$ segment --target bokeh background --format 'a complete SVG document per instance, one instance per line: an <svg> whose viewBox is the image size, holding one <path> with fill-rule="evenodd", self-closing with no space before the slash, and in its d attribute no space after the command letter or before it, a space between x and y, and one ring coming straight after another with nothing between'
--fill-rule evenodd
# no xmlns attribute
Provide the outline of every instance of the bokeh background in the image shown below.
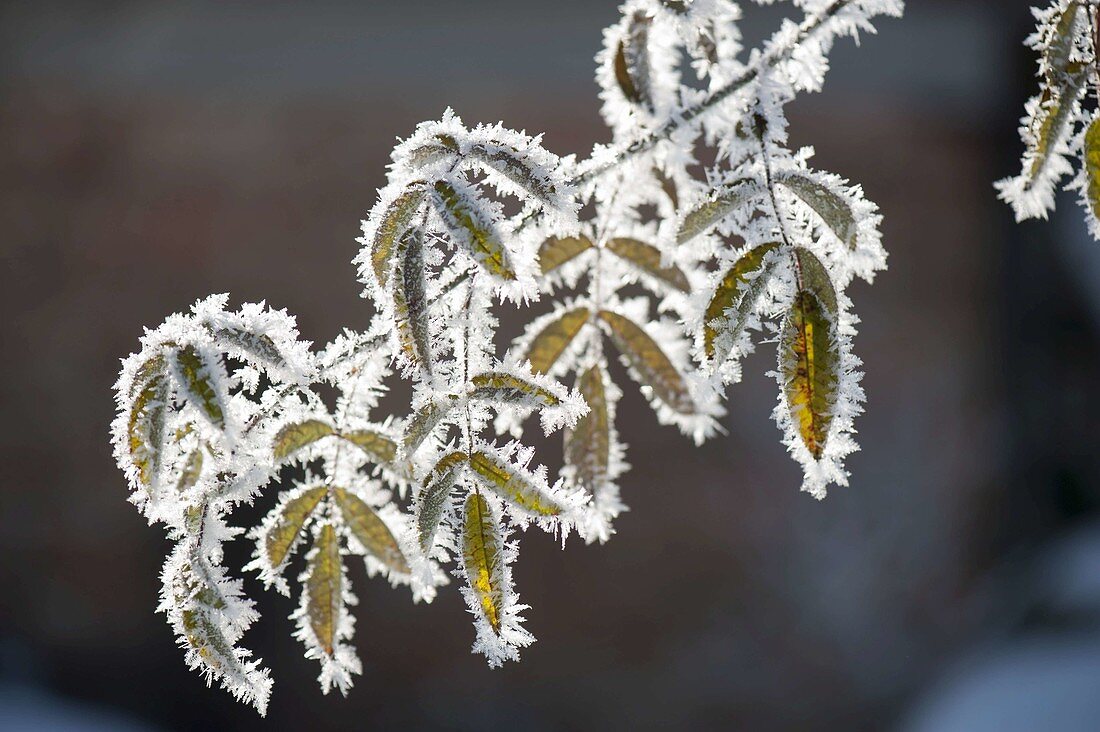
<svg viewBox="0 0 1100 732"><path fill-rule="evenodd" d="M127 503L123 478L111 460L107 437L118 359L134 349L141 330L213 291L288 308L315 343L368 322L350 261L394 140L451 104L463 118L544 132L550 150L583 153L605 139L592 74L603 27L617 18L614 0L349 2L41 2L0 5L0 729L403 729L1100 730L1100 465L1095 437L1100 401L1100 246L1087 239L1076 203L1063 199L1052 223L1015 226L990 184L1018 166L1017 117L1033 85L1034 61L1019 44L1032 25L1026 2L913 0L904 19L882 21L879 35L840 43L824 93L801 99L790 108L792 144L814 144L817 165L858 181L882 209L891 268L871 286L857 282L850 291L863 324L855 346L866 365L867 414L858 423L863 451L851 457L852 484L819 503L804 494L769 415L775 400L766 350L748 360L745 381L731 390L726 435L699 449L653 422L636 390L627 389L620 422L634 468L623 484L630 510L607 546L558 545L537 532L526 537L516 576L537 642L518 663L493 672L468 652L473 632L456 591L425 607L352 569L360 604L356 640L366 669L347 699L321 695L286 619L294 604L248 580L266 615L245 639L273 669L277 684L267 721L186 670L163 617L153 614L165 541ZM780 7L747 7L746 35L758 39L778 23Z"/></svg>

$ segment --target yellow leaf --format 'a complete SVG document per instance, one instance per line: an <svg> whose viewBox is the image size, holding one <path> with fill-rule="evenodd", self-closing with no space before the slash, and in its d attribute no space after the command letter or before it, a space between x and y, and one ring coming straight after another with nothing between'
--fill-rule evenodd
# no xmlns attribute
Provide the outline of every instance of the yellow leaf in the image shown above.
<svg viewBox="0 0 1100 732"><path fill-rule="evenodd" d="M695 405L682 376L656 342L639 326L624 316L608 311L600 311L599 316L609 327L611 339L638 376L641 384L649 386L658 398L677 413L688 415L696 413Z"/></svg>
<svg viewBox="0 0 1100 732"><path fill-rule="evenodd" d="M477 493L470 493L466 499L464 514L464 527L462 535L464 566L469 584L478 599L482 614L494 632L500 633L501 623L501 613L503 609L502 544L499 527L485 499Z"/></svg>
<svg viewBox="0 0 1100 732"><path fill-rule="evenodd" d="M402 352L409 361L430 374L431 370L431 357L427 299L423 257L422 236L418 230L409 230L401 240L397 256L398 268L397 281L393 296L397 335Z"/></svg>
<svg viewBox="0 0 1100 732"><path fill-rule="evenodd" d="M139 481L146 487L150 486L160 464L164 433L168 382L163 356L157 356L143 363L135 377L134 390L138 393L131 408L128 423L128 442L131 459L138 472Z"/></svg>
<svg viewBox="0 0 1100 732"><path fill-rule="evenodd" d="M558 397L543 387L508 373L498 372L490 372L474 376L470 381L474 388L468 396L472 399L512 403L532 400L548 407L557 406L560 402Z"/></svg>
<svg viewBox="0 0 1100 732"><path fill-rule="evenodd" d="M512 466L484 452L475 452L470 457L470 466L485 485L517 507L541 516L551 516L560 514L563 507L546 495L529 480Z"/></svg>
<svg viewBox="0 0 1100 732"><path fill-rule="evenodd" d="M214 425L220 428L224 427L224 414L222 406L211 379L209 366L193 346L186 346L177 352L176 359L186 387L190 401L203 412Z"/></svg>
<svg viewBox="0 0 1100 732"><path fill-rule="evenodd" d="M425 194L422 182L414 182L405 191L392 202L384 214L371 244L371 257L373 270L376 278L383 288L387 287L393 254L400 237L404 235L424 198Z"/></svg>
<svg viewBox="0 0 1100 732"><path fill-rule="evenodd" d="M707 359L715 358L715 342L720 330L728 331L735 339L744 328L746 320L767 282L767 273L761 273L750 281L749 276L759 272L766 255L778 247L778 243L767 243L754 248L737 260L718 285L705 312L704 321L704 348ZM747 289L743 292L741 286L748 282ZM736 306L733 313L728 312Z"/></svg>
<svg viewBox="0 0 1100 732"><path fill-rule="evenodd" d="M677 238L678 244L683 244L708 230L746 203L761 189L752 179L743 179L722 186L705 202L686 214L681 223Z"/></svg>
<svg viewBox="0 0 1100 732"><path fill-rule="evenodd" d="M327 436L335 434L333 427L320 420L310 419L299 423L295 423L284 426L276 435L273 442L273 455L276 460L284 459L293 453Z"/></svg>
<svg viewBox="0 0 1100 732"><path fill-rule="evenodd" d="M543 274L547 274L570 261L594 246L592 242L586 235L572 237L551 237L547 239L540 245L539 256L541 270Z"/></svg>
<svg viewBox="0 0 1100 732"><path fill-rule="evenodd" d="M375 511L357 496L343 488L335 487L332 490L341 513L352 534L368 552L391 570L401 574L408 574L410 570L408 563L397 541L388 527Z"/></svg>
<svg viewBox="0 0 1100 732"><path fill-rule="evenodd" d="M836 394L838 358L835 349L836 296L828 275L818 259L803 250L799 252L801 276L801 288L796 295L783 327L780 346L780 367L784 380L784 389L792 417L804 444L816 460L822 456L828 436Z"/></svg>
<svg viewBox="0 0 1100 732"><path fill-rule="evenodd" d="M1092 121L1087 130L1084 140L1084 156L1087 179L1087 197L1090 209L1094 217L1100 220L1100 117Z"/></svg>
<svg viewBox="0 0 1100 732"><path fill-rule="evenodd" d="M445 181L439 181L434 184L445 213L444 218L462 244L467 246L480 266L490 273L506 280L514 280L516 276L509 263L504 249L492 227L490 222L486 221L461 198L453 186Z"/></svg>
<svg viewBox="0 0 1100 732"><path fill-rule="evenodd" d="M575 472L576 482L591 494L607 478L610 452L609 411L603 371L599 366L593 365L578 376L576 386L589 406L589 411L573 428L565 430L564 447L565 464L572 466Z"/></svg>
<svg viewBox="0 0 1100 732"><path fill-rule="evenodd" d="M651 276L683 292L690 292L691 288L688 279L682 270L674 265L666 267L661 265L661 253L657 248L649 244L633 238L613 238L607 242L606 248L618 256L626 260Z"/></svg>
<svg viewBox="0 0 1100 732"><path fill-rule="evenodd" d="M450 492L454 485L462 466L466 461L466 454L458 452L452 452L439 460L427 477L418 497L416 519L419 543L423 552L428 553L434 541L434 536L445 509Z"/></svg>
<svg viewBox="0 0 1100 732"><path fill-rule="evenodd" d="M358 430L341 434L342 438L354 444L364 451L375 461L381 463L390 463L395 459L397 447L396 443L388 437L378 432L370 430Z"/></svg>
<svg viewBox="0 0 1100 732"><path fill-rule="evenodd" d="M834 191L805 175L792 173L778 176L777 180L793 192L821 218L842 244L851 250L855 249L857 241L857 228L854 213L846 200Z"/></svg>
<svg viewBox="0 0 1100 732"><path fill-rule="evenodd" d="M279 508L280 513L278 519L264 537L264 547L269 565L273 568L279 568L285 560L301 530L328 491L327 487L323 485L308 489Z"/></svg>
<svg viewBox="0 0 1100 732"><path fill-rule="evenodd" d="M338 540L334 526L326 523L321 529L316 541L315 551L310 558L306 583L307 602L306 607L308 620L320 646L324 653L331 656L334 649L342 604L342 565Z"/></svg>
<svg viewBox="0 0 1100 732"><path fill-rule="evenodd" d="M566 312L543 328L532 340L528 348L526 356L530 360L532 370L536 373L548 373L591 316L588 308L578 308Z"/></svg>

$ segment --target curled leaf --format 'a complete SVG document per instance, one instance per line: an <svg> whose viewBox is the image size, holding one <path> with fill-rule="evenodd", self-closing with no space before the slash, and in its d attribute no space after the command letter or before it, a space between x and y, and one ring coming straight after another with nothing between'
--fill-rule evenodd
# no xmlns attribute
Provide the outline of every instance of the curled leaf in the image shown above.
<svg viewBox="0 0 1100 732"><path fill-rule="evenodd" d="M538 516L552 516L560 514L564 508L548 496L526 476L512 465L484 452L475 452L470 457L470 466L485 485L515 506Z"/></svg>
<svg viewBox="0 0 1100 732"><path fill-rule="evenodd" d="M400 238L404 235L424 198L425 194L422 182L412 184L391 203L383 215L370 246L372 267L377 280L383 288L387 287L390 273L393 263L393 255Z"/></svg>
<svg viewBox="0 0 1100 732"><path fill-rule="evenodd" d="M263 538L267 562L273 568L281 567L305 524L326 494L328 489L324 485L314 487L287 501L278 508L278 519L265 534Z"/></svg>
<svg viewBox="0 0 1100 732"><path fill-rule="evenodd" d="M176 358L190 402L201 410L214 425L220 428L224 427L224 411L211 379L210 368L204 359L194 347L189 345L182 348L176 353Z"/></svg>
<svg viewBox="0 0 1100 732"><path fill-rule="evenodd" d="M650 20L644 13L639 12L632 15L625 37L619 42L613 61L615 77L619 87L626 99L635 104L642 105L650 111L653 111L652 94L650 87L651 72L648 45L648 36Z"/></svg>
<svg viewBox="0 0 1100 732"><path fill-rule="evenodd" d="M598 315L608 326L612 341L639 378L641 384L649 386L657 397L673 410L681 414L695 414L696 407L683 377L660 347L644 329L620 314L604 310Z"/></svg>
<svg viewBox="0 0 1100 732"><path fill-rule="evenodd" d="M392 571L401 574L408 574L410 570L407 560L392 532L386 524L371 507L354 494L341 487L334 487L332 491L341 514L352 534L365 550Z"/></svg>
<svg viewBox="0 0 1100 732"><path fill-rule="evenodd" d="M767 282L767 273L761 271L766 255L778 248L779 244L772 242L755 247L736 261L717 286L704 314L704 351L708 359L715 359L715 341L720 332L730 333L732 343L741 333L751 311Z"/></svg>
<svg viewBox="0 0 1100 732"><path fill-rule="evenodd" d="M437 181L434 187L442 208L441 213L450 230L460 242L468 248L476 261L489 273L506 280L514 280L516 275L508 261L506 253L494 229L491 218L473 207L469 198L463 198L449 182Z"/></svg>
<svg viewBox="0 0 1100 732"><path fill-rule="evenodd" d="M557 319L551 322L533 338L528 348L526 356L530 361L532 370L536 373L548 373L573 340L590 317L590 311L586 308L577 308L564 313Z"/></svg>
<svg viewBox="0 0 1100 732"><path fill-rule="evenodd" d="M541 271L545 275L560 267L594 246L592 242L586 235L567 237L551 237L544 240L539 249L539 258Z"/></svg>
<svg viewBox="0 0 1100 732"><path fill-rule="evenodd" d="M311 419L300 422L289 424L283 427L276 435L273 442L273 455L276 460L282 460L297 451L327 436L335 434L334 428L325 422L315 419Z"/></svg>
<svg viewBox="0 0 1100 732"><path fill-rule="evenodd" d="M606 248L613 253L632 264L651 276L683 292L690 292L691 286L684 272L678 267L674 265L666 267L661 265L661 252L652 245L633 238L613 238L607 242Z"/></svg>
<svg viewBox="0 0 1100 732"><path fill-rule="evenodd" d="M329 656L333 654L342 604L342 586L343 576L338 538L333 525L325 523L318 535L314 551L310 556L305 584L306 598L306 613L310 626L322 651Z"/></svg>
<svg viewBox="0 0 1100 732"><path fill-rule="evenodd" d="M462 549L465 570L469 584L478 600L481 613L495 633L499 633L501 628L501 614L503 610L503 561L502 556L503 544L499 527L486 500L479 493L470 493L465 501L462 540Z"/></svg>

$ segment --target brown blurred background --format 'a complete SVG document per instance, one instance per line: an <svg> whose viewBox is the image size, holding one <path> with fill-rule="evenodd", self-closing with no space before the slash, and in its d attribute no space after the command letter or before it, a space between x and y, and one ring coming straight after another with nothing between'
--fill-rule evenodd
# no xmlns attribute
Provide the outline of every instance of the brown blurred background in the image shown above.
<svg viewBox="0 0 1100 732"><path fill-rule="evenodd" d="M526 536L516 578L538 641L518 663L493 672L469 652L473 629L453 587L427 608L352 569L359 605L356 641L366 669L347 699L321 695L286 618L294 604L247 581L265 616L244 640L271 666L277 682L267 721L187 671L162 616L154 614L165 541L130 506L106 439L118 359L134 349L141 331L210 292L231 292L233 303L262 299L297 314L303 335L319 343L368 321L351 265L359 221L371 206L394 140L450 105L470 124L482 120L545 133L547 147L564 155L606 140L592 76L602 28L618 16L611 0L238 3L186 1L6 3L0 9L0 287L2 512L0 519L0 729L587 729L914 730L1100 729L1100 636L1100 489L1094 424L1100 409L1100 245L1087 239L1079 209L1066 199L1051 223L1015 226L990 184L1018 166L1017 119L1033 84L1034 61L1019 44L1032 26L1026 2L912 0L904 20L884 20L860 48L841 41L825 91L792 106L792 144L816 146L816 164L860 182L884 212L890 271L850 292L863 323L856 347L866 366L867 414L858 421L862 451L851 458L852 484L819 503L797 491L800 479L769 416L775 399L767 350L748 360L745 381L731 390L727 434L699 450L653 421L637 391L627 387L620 422L634 468L623 483L630 510L607 546L558 545L537 531ZM756 40L775 27L783 7L746 7L746 36Z"/></svg>

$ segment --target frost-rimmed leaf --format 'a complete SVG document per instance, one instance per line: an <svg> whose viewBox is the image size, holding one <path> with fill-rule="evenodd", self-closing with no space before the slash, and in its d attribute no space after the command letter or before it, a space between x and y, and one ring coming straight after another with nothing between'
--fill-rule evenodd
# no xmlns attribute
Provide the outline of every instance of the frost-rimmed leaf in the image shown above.
<svg viewBox="0 0 1100 732"><path fill-rule="evenodd" d="M386 435L378 431L369 429L361 429L340 433L343 439L357 446L376 462L382 464L392 463L397 455L397 443Z"/></svg>
<svg viewBox="0 0 1100 732"><path fill-rule="evenodd" d="M408 561L392 531L377 513L358 496L342 487L333 487L332 493L346 525L354 538L368 553L392 571L401 574L409 574L410 570Z"/></svg>
<svg viewBox="0 0 1100 732"><path fill-rule="evenodd" d="M467 456L460 452L451 452L439 460L429 474L417 498L416 515L416 525L419 546L426 555L434 544L434 538L447 505L450 493L462 468L467 462Z"/></svg>
<svg viewBox="0 0 1100 732"><path fill-rule="evenodd" d="M786 186L819 215L844 246L851 250L855 249L858 230L855 215L848 201L841 195L811 177L795 173L786 173L776 176L776 180Z"/></svg>
<svg viewBox="0 0 1100 732"><path fill-rule="evenodd" d="M503 176L531 195L552 206L556 200L557 192L553 184L548 181L520 158L517 151L497 141L498 149L492 151L483 145L472 145L467 154L487 167Z"/></svg>
<svg viewBox="0 0 1100 732"><path fill-rule="evenodd" d="M574 470L576 483L585 489L589 496L595 495L595 488L607 479L610 460L610 427L606 389L601 368L592 365L577 377L577 388L589 406L589 413L580 419L574 427L565 431L564 440L564 461Z"/></svg>
<svg viewBox="0 0 1100 732"><path fill-rule="evenodd" d="M505 280L515 280L516 276L497 232L491 215L479 209L472 190L466 192L466 196L460 196L454 185L442 180L434 184L441 215L453 235L461 245L465 246L477 262L486 272Z"/></svg>
<svg viewBox="0 0 1100 732"><path fill-rule="evenodd" d="M662 266L660 250L652 245L634 238L624 237L617 237L609 240L605 246L608 250L637 267L647 274L664 283L682 292L690 292L691 288L690 282L684 272L677 265Z"/></svg>
<svg viewBox="0 0 1100 732"><path fill-rule="evenodd" d="M321 527L316 540L315 549L309 561L305 590L307 597L307 612L310 626L322 650L328 655L332 655L336 644L336 635L342 603L342 563L337 534L332 524L326 524Z"/></svg>
<svg viewBox="0 0 1100 732"><path fill-rule="evenodd" d="M175 357L189 401L204 414L215 427L223 428L225 424L225 414L211 374L211 364L192 346L188 345L181 348L176 352Z"/></svg>
<svg viewBox="0 0 1100 732"><path fill-rule="evenodd" d="M430 376L432 359L428 318L428 302L424 275L423 236L419 230L409 230L401 239L396 257L398 264L397 285L394 289L393 306L397 334L402 354L414 367L424 369Z"/></svg>
<svg viewBox="0 0 1100 732"><path fill-rule="evenodd" d="M297 541L304 526L328 491L327 486L322 485L310 488L301 493L286 500L271 513L274 519L262 536L262 542L268 566L277 571L283 566L291 550Z"/></svg>
<svg viewBox="0 0 1100 732"><path fill-rule="evenodd" d="M687 415L696 413L696 407L684 378L661 348L643 328L624 316L614 312L603 310L598 315L608 327L608 331L616 347L632 369L639 375L641 383L651 388L656 396L675 412Z"/></svg>
<svg viewBox="0 0 1100 732"><path fill-rule="evenodd" d="M372 268L377 281L384 289L388 284L390 272L393 267L395 250L401 238L405 233L425 197L423 183L418 182L411 184L389 204L375 230L374 237L369 246Z"/></svg>
<svg viewBox="0 0 1100 732"><path fill-rule="evenodd" d="M568 348L591 316L590 310L585 306L567 310L549 322L531 339L524 355L530 361L532 370L536 373L550 373L557 361Z"/></svg>
<svg viewBox="0 0 1100 732"><path fill-rule="evenodd" d="M576 236L550 237L544 240L539 249L539 260L541 272L545 275L550 273L594 247L590 238L583 235Z"/></svg>
<svg viewBox="0 0 1100 732"><path fill-rule="evenodd" d="M137 393L129 412L127 431L129 453L140 483L147 487L151 486L153 477L159 469L165 426L165 413L168 395L168 380L163 356L159 355L145 362L140 368L134 382Z"/></svg>
<svg viewBox="0 0 1100 732"><path fill-rule="evenodd" d="M735 342L744 328L749 314L767 282L767 273L761 269L767 255L778 248L778 243L772 242L756 246L736 261L719 282L704 314L704 351L707 358L713 360L716 356L715 343L720 331L729 335L731 343Z"/></svg>
<svg viewBox="0 0 1100 732"><path fill-rule="evenodd" d="M177 492L184 492L193 488L200 478L204 461L203 450L201 447L197 447L189 452L181 468L180 475L176 487Z"/></svg>
<svg viewBox="0 0 1100 732"><path fill-rule="evenodd" d="M484 400L492 402L521 403L551 407L561 404L561 398L550 390L534 382L506 372L490 372L474 376L469 380L473 388L469 395L470 399Z"/></svg>
<svg viewBox="0 0 1100 732"><path fill-rule="evenodd" d="M267 334L254 332L241 328L230 326L222 326L213 330L214 337L224 345L235 348L269 366L282 367L286 365L286 360L273 339Z"/></svg>
<svg viewBox="0 0 1100 732"><path fill-rule="evenodd" d="M543 517L560 515L565 508L533 482L528 476L509 463L485 452L479 451L470 455L470 467L483 484L498 494L513 506L533 515Z"/></svg>
<svg viewBox="0 0 1100 732"><path fill-rule="evenodd" d="M406 423L403 440L403 447L406 454L411 454L417 450L440 422L454 406L457 401L452 397L448 397L443 402L432 401L412 415Z"/></svg>
<svg viewBox="0 0 1100 732"><path fill-rule="evenodd" d="M465 570L469 586L477 598L479 612L494 633L500 634L502 623L504 580L502 574L503 560L502 556L503 542L497 520L485 499L479 493L470 493L465 501L462 537L462 551Z"/></svg>
<svg viewBox="0 0 1100 732"><path fill-rule="evenodd" d="M760 187L753 179L742 179L724 185L711 194L708 199L684 214L680 221L676 239L678 244L684 244L707 231L721 222L727 217L744 206L760 193Z"/></svg>
<svg viewBox="0 0 1100 732"><path fill-rule="evenodd" d="M318 419L308 419L303 421L289 424L280 429L273 439L272 455L277 460L281 460L327 436L335 434L335 429L328 423Z"/></svg>

